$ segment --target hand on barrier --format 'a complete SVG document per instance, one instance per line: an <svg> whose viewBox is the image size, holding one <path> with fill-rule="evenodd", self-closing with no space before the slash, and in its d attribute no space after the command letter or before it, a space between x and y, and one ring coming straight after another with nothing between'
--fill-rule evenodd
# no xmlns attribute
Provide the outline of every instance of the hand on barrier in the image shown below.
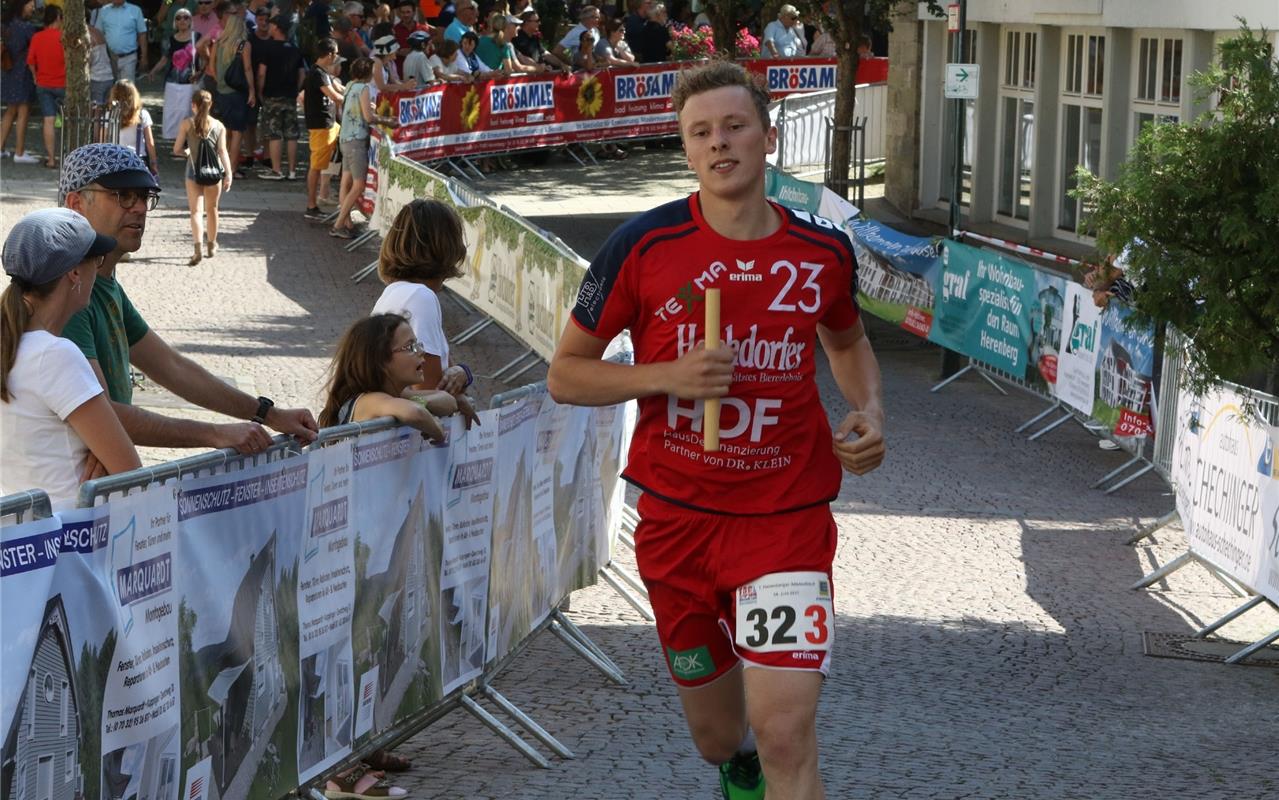
<svg viewBox="0 0 1279 800"><path fill-rule="evenodd" d="M406 420L406 423L421 431L422 435L434 444L444 443L446 436L444 430L436 417L424 407L420 407L420 414L414 415L413 420Z"/></svg>
<svg viewBox="0 0 1279 800"><path fill-rule="evenodd" d="M450 394L456 395L466 388L468 381L468 376L466 370L456 364L447 368L443 373L441 379L437 388Z"/></svg>
<svg viewBox="0 0 1279 800"><path fill-rule="evenodd" d="M735 353L730 347L722 346L708 350L702 342L675 361L669 363L669 373L666 379L665 392L683 399L702 399L725 396L730 389Z"/></svg>
<svg viewBox="0 0 1279 800"><path fill-rule="evenodd" d="M863 475L877 468L882 462L886 453L883 436L883 415L857 411L848 414L840 424L833 435L833 451L845 470L857 475Z"/></svg>
<svg viewBox="0 0 1279 800"><path fill-rule="evenodd" d="M463 395L456 395L458 410L463 416L466 430L470 430L473 425L480 425L480 421L476 410L470 397Z"/></svg>
<svg viewBox="0 0 1279 800"><path fill-rule="evenodd" d="M214 425L210 445L216 449L233 448L241 454L248 455L259 453L267 449L271 444L271 437L262 426L251 422Z"/></svg>
<svg viewBox="0 0 1279 800"><path fill-rule="evenodd" d="M88 451L86 459L85 467L80 478L81 483L103 477L109 474L106 468L96 457L92 451Z"/></svg>
<svg viewBox="0 0 1279 800"><path fill-rule="evenodd" d="M301 444L309 444L316 439L318 432L318 425L311 412L306 409L283 409L272 407L267 414L265 420L267 425L278 432L290 435Z"/></svg>

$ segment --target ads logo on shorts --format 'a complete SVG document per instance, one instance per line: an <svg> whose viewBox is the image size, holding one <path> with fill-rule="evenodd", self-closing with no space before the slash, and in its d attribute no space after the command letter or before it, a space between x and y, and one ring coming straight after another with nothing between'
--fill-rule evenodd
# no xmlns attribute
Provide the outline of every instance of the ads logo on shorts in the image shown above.
<svg viewBox="0 0 1279 800"><path fill-rule="evenodd" d="M678 651L668 647L666 651L671 670L675 677L684 680L693 680L711 675L715 670L712 658L706 645L683 651Z"/></svg>

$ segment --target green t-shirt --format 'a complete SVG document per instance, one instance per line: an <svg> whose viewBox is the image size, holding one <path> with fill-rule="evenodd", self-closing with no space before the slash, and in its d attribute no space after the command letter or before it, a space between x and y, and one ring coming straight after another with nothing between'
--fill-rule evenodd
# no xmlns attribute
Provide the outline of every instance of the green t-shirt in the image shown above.
<svg viewBox="0 0 1279 800"><path fill-rule="evenodd" d="M490 70L501 70L503 59L508 58L514 59L514 51L512 43L497 44L493 38L489 36L480 37L475 53L479 58Z"/></svg>
<svg viewBox="0 0 1279 800"><path fill-rule="evenodd" d="M87 359L97 361L105 377L108 393L112 401L131 404L132 392L129 367L129 349L146 335L149 329L146 323L130 302L122 287L115 278L105 278L99 275L96 279L89 305L71 317L61 335L77 345Z"/></svg>

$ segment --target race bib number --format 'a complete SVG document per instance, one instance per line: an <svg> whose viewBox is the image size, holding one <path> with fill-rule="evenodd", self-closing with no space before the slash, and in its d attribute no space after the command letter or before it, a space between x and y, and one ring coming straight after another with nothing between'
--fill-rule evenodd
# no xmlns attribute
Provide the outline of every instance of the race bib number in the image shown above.
<svg viewBox="0 0 1279 800"><path fill-rule="evenodd" d="M736 645L760 653L803 650L812 651L829 651L832 639L833 611L829 577L822 572L786 572L767 575L736 590Z"/></svg>

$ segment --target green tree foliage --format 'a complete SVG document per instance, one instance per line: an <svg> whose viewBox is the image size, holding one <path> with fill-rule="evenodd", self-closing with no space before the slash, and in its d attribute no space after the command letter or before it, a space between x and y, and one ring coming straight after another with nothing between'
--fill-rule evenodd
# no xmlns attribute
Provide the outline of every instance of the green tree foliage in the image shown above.
<svg viewBox="0 0 1279 800"><path fill-rule="evenodd" d="M1195 342L1188 359L1191 384L1199 390L1221 378L1246 383L1273 392L1279 388L1279 61L1264 31L1256 34L1244 24L1238 36L1220 45L1218 64L1190 78L1200 100L1217 97L1216 109L1191 123L1147 126L1140 134L1115 182L1106 181L1080 170L1078 195L1092 208L1089 219L1102 253L1116 254L1128 248L1128 276L1137 289L1134 302L1141 323L1171 323Z"/></svg>

